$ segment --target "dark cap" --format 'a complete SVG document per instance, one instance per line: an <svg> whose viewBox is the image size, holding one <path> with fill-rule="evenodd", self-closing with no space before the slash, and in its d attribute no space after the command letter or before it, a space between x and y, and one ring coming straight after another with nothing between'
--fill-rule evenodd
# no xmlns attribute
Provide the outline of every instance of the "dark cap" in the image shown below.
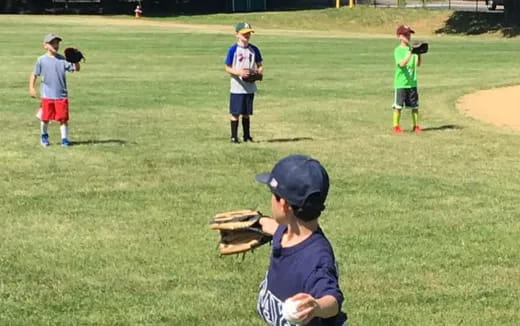
<svg viewBox="0 0 520 326"><path fill-rule="evenodd" d="M51 33L46 35L45 35L43 40L45 44L46 43L49 43L53 41L55 39L59 39L57 40L62 41L62 38L57 35L58 34Z"/></svg>
<svg viewBox="0 0 520 326"><path fill-rule="evenodd" d="M239 22L235 27L235 31L238 33L243 34L250 33L254 33L254 31L252 27L249 23L245 22Z"/></svg>
<svg viewBox="0 0 520 326"><path fill-rule="evenodd" d="M396 31L397 36L398 35L407 35L413 33L415 33L416 32L409 27L410 26L404 25L399 25Z"/></svg>
<svg viewBox="0 0 520 326"><path fill-rule="evenodd" d="M306 210L321 212L325 208L324 204L329 190L329 178L327 172L320 162L310 157L303 155L290 155L277 162L270 173L263 173L256 176L257 181L267 184L273 193L283 198L290 204Z"/></svg>

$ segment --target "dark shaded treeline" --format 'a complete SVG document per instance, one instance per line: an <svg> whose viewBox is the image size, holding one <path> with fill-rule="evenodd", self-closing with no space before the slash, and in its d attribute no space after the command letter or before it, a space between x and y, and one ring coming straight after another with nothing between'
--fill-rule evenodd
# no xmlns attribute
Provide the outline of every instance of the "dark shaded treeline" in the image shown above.
<svg viewBox="0 0 520 326"><path fill-rule="evenodd" d="M120 14L131 13L134 7L139 4L141 5L147 15L161 15L207 13L242 11L260 11L265 9L269 10L282 9L303 9L333 7L333 0L139 0L32 0L0 0L0 12L9 13L71 13L86 14L90 13L105 14Z"/></svg>

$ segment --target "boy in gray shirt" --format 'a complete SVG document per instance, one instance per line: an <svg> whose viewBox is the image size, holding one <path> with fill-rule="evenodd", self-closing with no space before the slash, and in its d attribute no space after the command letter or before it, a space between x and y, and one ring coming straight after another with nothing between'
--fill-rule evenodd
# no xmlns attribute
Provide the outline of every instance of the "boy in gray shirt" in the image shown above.
<svg viewBox="0 0 520 326"><path fill-rule="evenodd" d="M68 133L69 107L66 80L66 72L80 71L80 64L67 62L64 56L58 54L59 44L62 40L57 34L48 34L44 36L43 45L46 53L38 58L29 81L29 90L30 96L35 97L37 96L35 85L38 76L42 77L40 93L41 101L41 145L45 147L49 146L48 124L51 119L60 122L61 145L65 147L69 146Z"/></svg>

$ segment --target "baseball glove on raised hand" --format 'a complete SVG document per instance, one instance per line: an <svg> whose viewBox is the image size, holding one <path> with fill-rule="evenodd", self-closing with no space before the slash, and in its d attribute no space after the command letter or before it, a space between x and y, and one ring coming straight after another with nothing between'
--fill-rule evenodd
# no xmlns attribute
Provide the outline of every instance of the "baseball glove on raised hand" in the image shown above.
<svg viewBox="0 0 520 326"><path fill-rule="evenodd" d="M248 252L272 240L272 236L263 231L259 221L264 215L257 211L249 210L233 210L216 214L210 221L209 227L214 230L219 230L220 234L220 238L218 248L222 255L228 255Z"/></svg>
<svg viewBox="0 0 520 326"><path fill-rule="evenodd" d="M246 77L244 77L241 79L247 82L252 83L257 81L261 81L263 78L263 74L261 73L257 70L253 69L249 69L249 75Z"/></svg>
<svg viewBox="0 0 520 326"><path fill-rule="evenodd" d="M418 42L414 43L411 47L411 52L414 54L424 54L428 52L429 48L429 46L428 42L427 42L421 41L423 42Z"/></svg>
<svg viewBox="0 0 520 326"><path fill-rule="evenodd" d="M69 47L64 50L64 54L67 61L73 63L77 63L81 61L81 60L85 61L85 58L81 51L78 49L73 47Z"/></svg>

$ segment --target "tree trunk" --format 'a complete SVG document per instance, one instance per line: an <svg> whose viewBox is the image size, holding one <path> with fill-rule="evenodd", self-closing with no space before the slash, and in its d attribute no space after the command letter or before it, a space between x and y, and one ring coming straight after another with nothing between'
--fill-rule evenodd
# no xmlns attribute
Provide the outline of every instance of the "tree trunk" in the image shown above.
<svg viewBox="0 0 520 326"><path fill-rule="evenodd" d="M505 23L510 26L520 26L520 1L516 0L504 0L504 11Z"/></svg>

